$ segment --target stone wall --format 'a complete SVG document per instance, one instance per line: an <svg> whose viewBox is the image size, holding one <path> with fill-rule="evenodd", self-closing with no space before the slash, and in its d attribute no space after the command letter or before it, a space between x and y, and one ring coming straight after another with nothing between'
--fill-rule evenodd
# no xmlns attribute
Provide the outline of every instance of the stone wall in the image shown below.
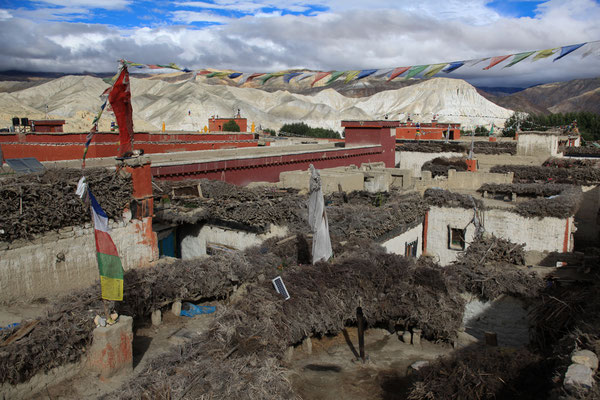
<svg viewBox="0 0 600 400"><path fill-rule="evenodd" d="M31 241L16 241L5 245L0 252L0 303L7 303L17 300L28 300L44 297L53 297L71 292L76 289L88 287L96 282L99 278L94 235L94 231L89 223L84 226L64 228L58 232L48 233ZM152 230L152 221L149 217L142 220L124 220L119 222L111 221L111 236L117 248L125 270L147 266L151 262L158 258L156 235Z"/></svg>
<svg viewBox="0 0 600 400"><path fill-rule="evenodd" d="M422 253L423 227L422 223L418 225L401 234L400 235L388 240L381 245L390 253L401 255L405 255L406 244L417 240L417 252L416 257L420 257Z"/></svg>
<svg viewBox="0 0 600 400"><path fill-rule="evenodd" d="M268 232L260 235L255 233L239 230L215 226L196 224L198 225L187 225L179 228L178 233L180 243L181 259L191 259L207 255L207 242L236 250L244 250L252 246L261 244L266 239L277 236L285 236L288 232L287 227L271 226Z"/></svg>

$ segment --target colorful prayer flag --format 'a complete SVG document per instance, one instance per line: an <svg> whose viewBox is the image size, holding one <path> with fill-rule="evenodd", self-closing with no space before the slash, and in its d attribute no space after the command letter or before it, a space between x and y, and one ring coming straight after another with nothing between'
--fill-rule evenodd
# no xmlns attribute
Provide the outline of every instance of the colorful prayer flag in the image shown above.
<svg viewBox="0 0 600 400"><path fill-rule="evenodd" d="M579 44L566 46L561 47L561 54L552 61L554 62L560 59L574 51L585 45L587 43L583 43Z"/></svg>
<svg viewBox="0 0 600 400"><path fill-rule="evenodd" d="M405 80L407 80L417 75L429 67L429 65L422 65L418 66L415 66L411 67L407 74L405 78Z"/></svg>
<svg viewBox="0 0 600 400"><path fill-rule="evenodd" d="M524 52L516 54L514 56L511 62L505 66L503 67L506 68L510 67L516 64L530 56L536 52L534 51L530 51L528 52Z"/></svg>
<svg viewBox="0 0 600 400"><path fill-rule="evenodd" d="M89 189L88 194L90 200L97 255L97 260L99 269L101 284L102 298L108 300L119 301L123 301L123 290L124 274L121 260L119 256L115 245L109 233L108 218L95 198Z"/></svg>
<svg viewBox="0 0 600 400"><path fill-rule="evenodd" d="M486 67L482 69L487 70L488 70L505 60L512 56L513 55L506 55L504 56L497 56L492 58L489 65Z"/></svg>
<svg viewBox="0 0 600 400"><path fill-rule="evenodd" d="M548 49L539 51L534 57L532 61L536 61L543 58L546 58L553 55L556 52L557 48L551 48L553 49Z"/></svg>
<svg viewBox="0 0 600 400"><path fill-rule="evenodd" d="M451 63L444 69L443 70L444 73L449 73L463 66L465 63L461 61L457 62L453 62Z"/></svg>
<svg viewBox="0 0 600 400"><path fill-rule="evenodd" d="M356 78L356 80L359 80L369 76L373 74L379 70L375 69L369 69L367 70L361 70Z"/></svg>
<svg viewBox="0 0 600 400"><path fill-rule="evenodd" d="M320 72L316 74L315 79L312 83L311 86L312 87L319 81L321 80L330 74L330 72Z"/></svg>
<svg viewBox="0 0 600 400"><path fill-rule="evenodd" d="M285 83L289 83L291 79L300 75L302 75L302 73L298 72L294 72L296 73L289 73L284 75L284 79L283 77Z"/></svg>
<svg viewBox="0 0 600 400"><path fill-rule="evenodd" d="M348 73L345 78L344 83L347 83L354 79L360 72L359 70L354 70L352 71L348 71Z"/></svg>
<svg viewBox="0 0 600 400"><path fill-rule="evenodd" d="M394 69L388 79L388 82L394 79L398 76L409 70L412 67L399 67Z"/></svg>
<svg viewBox="0 0 600 400"><path fill-rule="evenodd" d="M437 64L431 65L430 69L424 74L424 77L429 78L430 78L439 72L445 67L449 64L446 63L439 63L441 64Z"/></svg>
<svg viewBox="0 0 600 400"><path fill-rule="evenodd" d="M340 77L346 72L344 71L335 71L331 73L331 77L330 78L326 83L325 85L328 85L332 83Z"/></svg>

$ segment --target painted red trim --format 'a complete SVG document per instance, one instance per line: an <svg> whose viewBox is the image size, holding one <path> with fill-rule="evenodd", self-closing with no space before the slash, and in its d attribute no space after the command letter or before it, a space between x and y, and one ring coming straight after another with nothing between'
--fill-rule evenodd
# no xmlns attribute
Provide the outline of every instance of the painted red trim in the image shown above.
<svg viewBox="0 0 600 400"><path fill-rule="evenodd" d="M569 236L570 218L567 218L566 221L565 231L564 235L563 250L565 253L569 251Z"/></svg>
<svg viewBox="0 0 600 400"><path fill-rule="evenodd" d="M199 179L203 178L217 180L222 180L233 184L244 185L253 182L278 182L280 173L285 171L306 170L311 163L317 168L330 168L348 165L383 161L387 155L382 146L333 149L329 150L273 156L259 156L248 158L201 162L193 162L185 164L152 166L152 174L155 179L170 180Z"/></svg>
<svg viewBox="0 0 600 400"><path fill-rule="evenodd" d="M428 225L428 212L429 214L428 210L425 214L423 224L423 241L422 239L423 247L423 254L425 254L427 250L427 245Z"/></svg>

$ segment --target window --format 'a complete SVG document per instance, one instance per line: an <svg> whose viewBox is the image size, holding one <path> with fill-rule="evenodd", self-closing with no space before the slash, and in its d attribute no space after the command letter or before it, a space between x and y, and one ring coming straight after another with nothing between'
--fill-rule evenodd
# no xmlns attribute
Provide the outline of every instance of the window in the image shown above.
<svg viewBox="0 0 600 400"><path fill-rule="evenodd" d="M405 256L410 257L416 257L417 253L418 239L414 241L409 243L405 243Z"/></svg>
<svg viewBox="0 0 600 400"><path fill-rule="evenodd" d="M448 248L454 250L465 250L465 237L466 229L454 228L448 227L448 232L449 236L448 241Z"/></svg>

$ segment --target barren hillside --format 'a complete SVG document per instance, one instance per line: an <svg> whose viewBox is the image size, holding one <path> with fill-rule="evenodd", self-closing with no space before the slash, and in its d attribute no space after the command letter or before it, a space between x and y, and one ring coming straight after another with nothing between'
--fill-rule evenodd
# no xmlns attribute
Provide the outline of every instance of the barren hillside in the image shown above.
<svg viewBox="0 0 600 400"><path fill-rule="evenodd" d="M249 122L265 128L279 129L285 123L302 121L312 126L340 130L340 121L346 119L380 119L387 115L391 119L404 119L409 113L414 121L428 121L437 113L441 122L459 122L465 125L502 125L512 112L496 105L482 97L473 86L462 80L442 78L431 79L397 89L382 91L368 97L347 97L330 88L321 90L311 95L303 95L280 90L270 92L253 88L205 84L202 79L173 80L134 78L130 79L133 98L134 122L136 130L158 130L164 122L169 130L200 130L206 125L209 117L215 115L222 117L232 116L239 109ZM42 118L48 105L49 118L67 119L66 131L83 131L88 130L94 115L101 105L100 95L108 86L102 79L88 76L66 76L17 91L17 86L3 83L14 90L0 94L0 127L9 126L12 116ZM114 117L107 112L100 125L100 129L107 129Z"/></svg>

